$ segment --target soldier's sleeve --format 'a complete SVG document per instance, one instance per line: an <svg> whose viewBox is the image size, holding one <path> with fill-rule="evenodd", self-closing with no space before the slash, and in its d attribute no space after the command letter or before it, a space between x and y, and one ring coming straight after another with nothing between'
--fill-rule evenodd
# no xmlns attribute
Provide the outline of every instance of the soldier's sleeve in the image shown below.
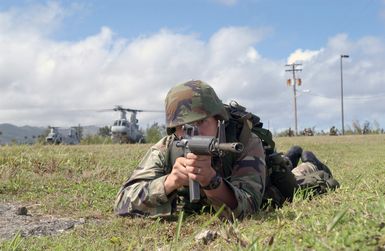
<svg viewBox="0 0 385 251"><path fill-rule="evenodd" d="M237 200L238 205L235 209L225 208L224 215L228 218L234 217L241 219L258 211L261 205L266 181L266 170L265 155L261 140L255 135L253 134L249 141L245 146L245 150L240 157L234 164L232 174L230 178L224 180L233 191ZM222 203L216 201L212 201L212 205L217 209L221 207Z"/></svg>
<svg viewBox="0 0 385 251"><path fill-rule="evenodd" d="M115 203L115 213L119 215L138 215L154 217L165 216L171 215L173 208L172 206L175 195L171 194L167 196L165 193L164 182L168 174L165 166L166 162L164 152L165 144L163 140L150 148L140 163L131 176L123 185L118 193Z"/></svg>

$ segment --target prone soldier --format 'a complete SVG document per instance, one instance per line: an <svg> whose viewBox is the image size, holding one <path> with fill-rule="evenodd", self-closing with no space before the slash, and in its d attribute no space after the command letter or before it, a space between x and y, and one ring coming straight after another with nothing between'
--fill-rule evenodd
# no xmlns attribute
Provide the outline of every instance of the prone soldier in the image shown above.
<svg viewBox="0 0 385 251"><path fill-rule="evenodd" d="M326 192L328 188L336 188L340 185L333 177L329 168L315 157L312 152L304 151L298 145L291 148L286 155L276 154L270 133L253 127L262 126L258 117L241 110L237 117L241 120L249 117L253 119L234 124L234 114L226 108L209 85L201 81L189 81L169 89L165 102L167 135L150 148L132 174L123 185L118 193L115 203L115 213L122 216L128 215L133 216L164 217L171 216L178 208L188 212L200 212L204 209L212 208L217 211L224 206L222 215L229 219L237 218L241 219L258 211L265 202L271 201L279 207L286 201L292 200L296 188L317 188L316 194ZM187 128L196 128L197 135L188 132ZM212 154L224 150L232 150L224 154ZM198 185L189 193L189 180L191 180L191 187ZM224 144L228 139L232 144ZM298 165L300 159L302 163Z"/></svg>
<svg viewBox="0 0 385 251"><path fill-rule="evenodd" d="M201 81L189 81L171 88L168 93L165 101L167 136L150 148L130 177L123 185L118 194L115 205L115 212L119 215L137 215L153 217L164 217L172 215L179 207L188 212L199 212L204 208L212 208L217 211L224 205L223 216L230 219L234 217L239 219L257 212L261 206L265 186L266 176L265 155L261 140L257 135L251 134L241 153L229 153L224 156L207 155L188 153L184 156L173 158L173 142L181 140L186 135L183 126L190 123L198 128L200 136L219 137L218 124L226 122L229 118L229 114L211 86ZM188 189L189 179L196 181L201 188L199 201L191 203L189 197Z"/></svg>

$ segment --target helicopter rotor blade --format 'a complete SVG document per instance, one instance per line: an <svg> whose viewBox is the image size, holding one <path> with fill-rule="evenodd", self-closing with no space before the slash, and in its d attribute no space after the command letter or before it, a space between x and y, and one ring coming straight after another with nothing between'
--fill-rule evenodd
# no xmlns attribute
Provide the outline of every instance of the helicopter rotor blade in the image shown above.
<svg viewBox="0 0 385 251"><path fill-rule="evenodd" d="M141 110L138 112L163 112L165 111L159 110Z"/></svg>
<svg viewBox="0 0 385 251"><path fill-rule="evenodd" d="M133 113L142 112L165 112L161 110L139 109L125 108L120 105L115 105L115 107L114 108L104 109L97 110L97 112L103 112L114 111L118 111L135 112Z"/></svg>
<svg viewBox="0 0 385 251"><path fill-rule="evenodd" d="M142 110L136 109L127 108L123 108L123 110L130 112L142 112Z"/></svg>
<svg viewBox="0 0 385 251"><path fill-rule="evenodd" d="M142 109L137 109L129 108L125 108L119 105L116 105L114 109L112 110L116 111L120 110L124 111L122 110L129 112L164 112L160 110L156 110Z"/></svg>
<svg viewBox="0 0 385 251"><path fill-rule="evenodd" d="M162 110L158 110L142 109L135 109L129 108L125 108L123 109L129 112L163 112Z"/></svg>
<svg viewBox="0 0 385 251"><path fill-rule="evenodd" d="M107 112L114 111L114 109L100 109L95 111L99 112Z"/></svg>

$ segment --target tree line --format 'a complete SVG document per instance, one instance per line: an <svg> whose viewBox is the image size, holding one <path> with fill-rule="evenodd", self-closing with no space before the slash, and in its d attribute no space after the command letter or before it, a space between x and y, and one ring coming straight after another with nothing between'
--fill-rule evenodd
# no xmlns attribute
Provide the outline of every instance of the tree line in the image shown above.
<svg viewBox="0 0 385 251"><path fill-rule="evenodd" d="M381 128L380 124L376 120L372 123L365 121L361 124L358 120L354 120L351 125L346 125L344 132L345 135L352 135L375 134L384 134L384 128ZM334 136L342 135L342 131L334 126L333 126L327 131L321 130L317 130L315 126L313 127L309 127L299 131L298 134L301 136L327 135ZM290 128L285 130L274 134L274 136L281 137L290 136L294 136L294 131Z"/></svg>
<svg viewBox="0 0 385 251"><path fill-rule="evenodd" d="M378 134L383 134L384 130L376 120L371 124L368 120L361 123L357 120L354 120L351 125L347 125L344 134L347 135ZM110 128L109 126L100 127L97 134L84 136L81 134L80 144L112 144ZM160 125L157 123L153 123L152 125L147 127L143 132L145 136L145 143L156 143L163 137L166 135L166 129L165 125ZM338 129L334 126L332 126L329 131L318 130L314 127L301 129L298 134L303 136L326 135L336 136L342 134L340 129ZM46 138L50 131L48 127L41 135L27 137L26 135L22 141L13 139L10 144L46 144ZM274 133L274 137L279 137L294 136L294 131L290 128L283 131ZM0 131L0 136L4 134ZM0 140L0 146L2 143Z"/></svg>

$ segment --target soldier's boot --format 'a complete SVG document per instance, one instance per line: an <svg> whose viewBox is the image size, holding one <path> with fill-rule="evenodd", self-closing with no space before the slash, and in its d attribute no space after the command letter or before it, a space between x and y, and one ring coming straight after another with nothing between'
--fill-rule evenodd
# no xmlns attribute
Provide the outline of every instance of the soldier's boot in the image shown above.
<svg viewBox="0 0 385 251"><path fill-rule="evenodd" d="M288 157L292 164L293 168L295 168L298 164L299 160L301 157L303 150L300 146L292 146L285 155Z"/></svg>
<svg viewBox="0 0 385 251"><path fill-rule="evenodd" d="M338 181L332 177L328 179L327 178L326 183L329 189L330 188L331 190L335 190L335 189L340 187L340 185Z"/></svg>
<svg viewBox="0 0 385 251"><path fill-rule="evenodd" d="M315 165L319 170L324 171L330 175L331 178L332 176L331 170L327 167L327 166L317 159L313 152L309 151L303 151L301 157L302 162L309 162Z"/></svg>

